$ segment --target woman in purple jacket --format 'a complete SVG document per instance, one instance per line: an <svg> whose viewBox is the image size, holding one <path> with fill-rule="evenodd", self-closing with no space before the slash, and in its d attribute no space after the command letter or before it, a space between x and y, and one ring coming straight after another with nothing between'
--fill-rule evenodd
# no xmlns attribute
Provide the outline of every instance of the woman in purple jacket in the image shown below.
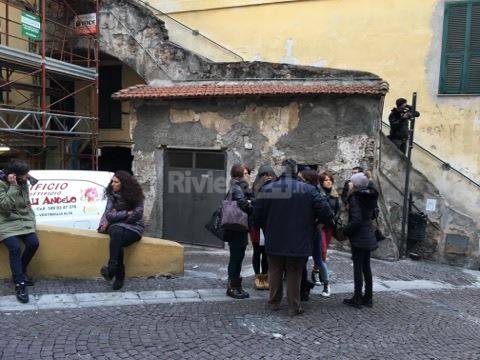
<svg viewBox="0 0 480 360"><path fill-rule="evenodd" d="M107 199L107 205L98 230L100 232L110 234L110 242L109 246L110 254L108 265L101 268L101 274L105 280L109 281L116 277L113 286L113 290L118 290L123 287L125 276L125 267L123 261L123 248L128 246L140 240L144 231L143 212L144 194L137 180L131 175L124 171L117 171L113 177L105 192L105 196Z"/></svg>

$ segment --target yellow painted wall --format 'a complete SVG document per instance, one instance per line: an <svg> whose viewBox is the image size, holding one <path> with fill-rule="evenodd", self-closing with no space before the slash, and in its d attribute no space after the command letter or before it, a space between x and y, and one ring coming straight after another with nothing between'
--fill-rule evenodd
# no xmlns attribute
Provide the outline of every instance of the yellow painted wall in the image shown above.
<svg viewBox="0 0 480 360"><path fill-rule="evenodd" d="M29 274L35 277L87 278L98 277L100 268L108 262L108 251L109 237L91 230L77 230L47 226L43 225L38 227L37 233L39 237L40 246L29 267ZM183 274L184 264L184 257L183 246L172 241L144 237L138 242L125 249L126 276L148 276L160 274ZM0 246L0 278L11 278L7 247Z"/></svg>
<svg viewBox="0 0 480 360"><path fill-rule="evenodd" d="M422 115L417 125L416 141L455 167L480 180L480 96L437 96L443 21L443 0L312 0L306 1L236 0L232 1L214 0L157 0L149 2L182 22L239 54L247 60L257 60L292 63L369 71L380 76L390 83L390 91L385 100L384 122L397 97L410 99L413 91L418 91L418 105ZM422 168L425 173L429 168Z"/></svg>

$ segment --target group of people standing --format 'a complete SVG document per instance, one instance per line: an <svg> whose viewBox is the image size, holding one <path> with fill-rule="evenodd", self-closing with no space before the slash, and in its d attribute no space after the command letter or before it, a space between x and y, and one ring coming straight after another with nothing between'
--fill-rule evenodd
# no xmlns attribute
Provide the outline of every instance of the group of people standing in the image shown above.
<svg viewBox="0 0 480 360"><path fill-rule="evenodd" d="M29 166L25 162L17 160L11 160L4 171L0 171L0 241L8 248L10 265L17 300L22 303L29 303L28 286L34 286L34 279L27 274L28 266L40 245L36 232L36 226L35 215L32 209L29 197ZM123 287L125 276L125 268L123 256L123 248L139 241L144 232L143 213L143 205L144 197L142 189L136 179L126 171L117 171L107 187L104 195L107 200L106 208L101 220L98 231L109 235L110 239L109 244L110 256L107 265L101 268L100 273L108 281L114 279L113 289L118 290ZM21 245L22 241L24 245L23 252Z"/></svg>
<svg viewBox="0 0 480 360"><path fill-rule="evenodd" d="M283 296L283 284L286 279L289 315L303 314L301 300L308 300L308 294L311 287L308 283L306 266L309 256L313 258L312 280L315 285L323 285L322 296L330 296L330 291L328 270L326 263L328 246L335 233L343 232L350 240L354 267L354 297L343 300L345 304L359 308L363 306L373 307L372 275L370 264L370 253L378 247L373 220L378 214L377 200L379 195L372 182L360 167L354 168L351 177L345 184L341 197L348 210L348 221L345 227L340 229L337 220L340 214L340 197L334 186L334 177L330 171L320 173L307 167L298 173L296 161L289 159L282 161L282 172L278 179L269 165L261 166L252 187L250 187L250 170L247 166L238 164L231 168L231 180L228 194L249 217L249 231L226 230L224 240L229 244L230 254L228 269L228 284L227 295L239 299L249 298L249 294L242 287L241 268L248 242L249 232L254 251L252 262L255 273L255 289L270 289L269 303L272 310L278 310Z"/></svg>
<svg viewBox="0 0 480 360"><path fill-rule="evenodd" d="M286 277L289 314L294 315L303 313L301 300L307 300L310 288L306 266L309 257L313 256L312 282L323 287L322 296L330 296L329 278L327 264L327 247L336 232L343 231L350 239L354 269L354 297L344 300L344 304L356 307L372 306L372 275L370 265L370 253L378 246L372 221L378 214L377 202L378 194L372 182L361 168L354 168L339 197L335 188L333 175L328 170L320 174L309 167L298 173L295 161L289 159L282 161L282 173L278 178L272 167L267 165L260 167L257 176L251 187L250 170L246 165L234 165L231 169L231 181L228 195L248 217L248 231L224 230L224 240L229 244L228 284L227 295L237 299L249 298L249 294L243 289L241 273L242 264L250 233L254 253L252 261L255 274L255 289L270 290L269 304L273 310L278 310L283 296L283 284ZM8 248L11 272L17 298L22 304L29 301L27 287L35 283L28 275L27 268L39 246L35 225L35 217L29 198L29 166L21 161L13 160L0 175L0 241ZM137 180L127 172L119 171L114 174L104 194L107 203L98 231L109 235L110 256L107 264L99 270L104 280L113 281L113 289L118 290L123 287L125 278L123 248L141 240L145 227L143 222L144 194ZM340 211L340 197L348 208L348 222L342 230L336 226Z"/></svg>

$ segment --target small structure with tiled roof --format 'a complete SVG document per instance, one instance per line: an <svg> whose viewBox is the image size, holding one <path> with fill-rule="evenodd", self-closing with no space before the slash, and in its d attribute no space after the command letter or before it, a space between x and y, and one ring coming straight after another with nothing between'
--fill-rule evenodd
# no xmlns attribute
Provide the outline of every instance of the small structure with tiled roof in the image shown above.
<svg viewBox="0 0 480 360"><path fill-rule="evenodd" d="M192 74L189 79L152 81L147 85L138 85L119 91L113 95L114 99L130 102L132 121L136 124L133 134L134 143L134 170L146 190L146 216L149 221L151 233L184 242L205 245L224 245L205 230L204 226L213 211L225 196L225 183L233 164L242 163L252 168L254 177L259 166L263 164L277 165L285 158L294 158L300 165L332 170L339 181L345 178L353 166L362 165L367 168L374 168L384 94L388 91L388 84L376 75L364 72L256 62L246 63L210 64L208 72Z"/></svg>

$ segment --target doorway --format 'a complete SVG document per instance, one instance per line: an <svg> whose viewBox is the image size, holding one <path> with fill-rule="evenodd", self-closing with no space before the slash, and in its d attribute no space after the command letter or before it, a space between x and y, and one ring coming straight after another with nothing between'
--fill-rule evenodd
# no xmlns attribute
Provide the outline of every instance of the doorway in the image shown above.
<svg viewBox="0 0 480 360"><path fill-rule="evenodd" d="M164 238L187 244L216 247L223 247L224 243L205 229L205 225L209 220L215 209L219 207L225 196L226 166L226 156L224 152L218 151L172 150L165 151L164 186L164 209L163 213L164 219Z"/></svg>

